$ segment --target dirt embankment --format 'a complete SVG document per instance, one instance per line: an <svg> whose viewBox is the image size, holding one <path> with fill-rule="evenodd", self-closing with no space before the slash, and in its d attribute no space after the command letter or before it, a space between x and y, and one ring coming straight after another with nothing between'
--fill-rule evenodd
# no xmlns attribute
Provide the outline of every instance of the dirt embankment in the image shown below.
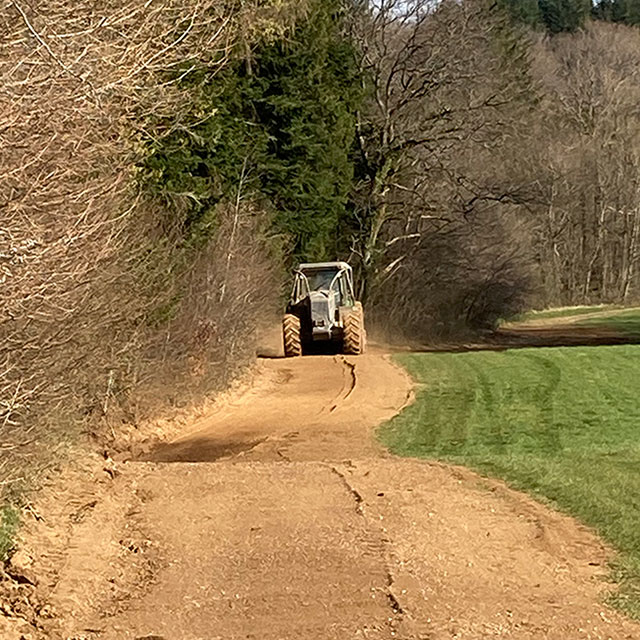
<svg viewBox="0 0 640 640"><path fill-rule="evenodd" d="M417 640L509 638L528 639L639 638L640 627L601 604L607 551L594 535L569 518L556 514L498 483L484 481L466 470L389 456L373 438L373 427L396 413L410 400L412 389L408 378L382 351L355 358L336 356L262 360L262 371L252 388L188 427L178 440L157 445L140 455L126 455L88 481L80 468L43 494L24 532L23 579L39 583L17 585L37 615L28 625L20 616L20 608L7 603L2 638L28 633L32 638L208 640L220 639L309 640L360 638Z"/></svg>
<svg viewBox="0 0 640 640"><path fill-rule="evenodd" d="M506 348L525 347L588 346L596 346L640 343L640 335L619 330L615 326L581 324L586 321L609 318L629 312L632 308L621 308L619 309L605 309L571 316L532 318L524 322L515 322L504 325L488 340L489 344L499 345Z"/></svg>

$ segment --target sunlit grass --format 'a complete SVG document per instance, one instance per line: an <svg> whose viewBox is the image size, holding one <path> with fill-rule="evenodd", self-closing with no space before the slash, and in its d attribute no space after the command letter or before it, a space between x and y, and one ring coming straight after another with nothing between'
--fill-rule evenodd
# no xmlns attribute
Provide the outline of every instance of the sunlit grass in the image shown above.
<svg viewBox="0 0 640 640"><path fill-rule="evenodd" d="M13 506L5 505L0 510L0 561L4 560L14 544L14 540L19 524L19 513Z"/></svg>
<svg viewBox="0 0 640 640"><path fill-rule="evenodd" d="M590 306L581 306L554 308L542 310L534 310L522 313L511 321L524 322L528 322L540 319L552 319L569 318L592 313L617 309L618 307L611 305L594 305Z"/></svg>

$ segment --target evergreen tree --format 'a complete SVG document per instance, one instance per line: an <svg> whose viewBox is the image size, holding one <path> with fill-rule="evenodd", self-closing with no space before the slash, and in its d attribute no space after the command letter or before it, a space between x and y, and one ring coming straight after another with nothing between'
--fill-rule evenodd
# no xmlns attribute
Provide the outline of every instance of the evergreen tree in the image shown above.
<svg viewBox="0 0 640 640"><path fill-rule="evenodd" d="M335 257L337 226L346 209L353 171L349 154L355 134L355 115L362 98L361 82L353 48L343 32L342 0L313 0L308 14L287 37L261 43L248 57L245 52L221 71L201 69L189 73L180 81L194 103L188 123L160 123L169 133L149 141L150 152L144 164L144 177L156 192L172 202L177 198L188 203L184 224L195 235L206 233L216 224L216 204L232 198L240 186L273 212L275 229L288 238L290 252L297 258L319 259Z"/></svg>
<svg viewBox="0 0 640 640"><path fill-rule="evenodd" d="M606 21L631 25L640 25L640 0L602 0L595 4L592 10L592 16L597 19Z"/></svg>
<svg viewBox="0 0 640 640"><path fill-rule="evenodd" d="M508 13L515 22L523 24L533 28L540 26L542 21L538 0L500 0L498 4Z"/></svg>
<svg viewBox="0 0 640 640"><path fill-rule="evenodd" d="M349 155L355 134L355 114L362 97L361 82L353 48L342 32L341 0L319 0L310 16L296 31L291 39L278 41L264 48L256 55L251 84L256 85L261 94L252 101L256 121L260 123L268 137L267 158L261 176L262 189L277 206L277 225L296 239L295 253L314 259L334 257L336 249L336 231L340 218L344 216L354 170Z"/></svg>
<svg viewBox="0 0 640 640"><path fill-rule="evenodd" d="M590 0L498 0L498 5L507 11L513 21L535 29L542 28L553 34L565 32L574 32L583 26L586 19L590 13L603 19L612 19L604 16L612 13L619 13L623 5L625 13L627 2L640 3L640 0L601 0L600 4L592 7Z"/></svg>
<svg viewBox="0 0 640 640"><path fill-rule="evenodd" d="M548 31L553 34L565 32L575 32L584 25L585 20L591 9L591 4L590 0L539 0L539 6L542 19L545 26Z"/></svg>
<svg viewBox="0 0 640 640"><path fill-rule="evenodd" d="M624 22L629 25L633 25L636 26L640 25L640 0L627 0L627 9L625 18Z"/></svg>

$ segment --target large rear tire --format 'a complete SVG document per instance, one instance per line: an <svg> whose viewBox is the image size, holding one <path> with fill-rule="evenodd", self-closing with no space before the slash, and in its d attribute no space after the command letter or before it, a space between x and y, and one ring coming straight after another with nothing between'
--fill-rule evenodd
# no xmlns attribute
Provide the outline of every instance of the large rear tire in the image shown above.
<svg viewBox="0 0 640 640"><path fill-rule="evenodd" d="M350 313L346 316L344 327L343 352L348 355L359 355L364 353L366 345L366 333L364 323L364 314L361 303L358 302Z"/></svg>
<svg viewBox="0 0 640 640"><path fill-rule="evenodd" d="M365 352L367 348L368 336L366 328L365 318L364 314L364 310L361 302L356 302L355 305L356 309L358 309L361 317L362 339L361 346L361 353Z"/></svg>
<svg viewBox="0 0 640 640"><path fill-rule="evenodd" d="M297 357L302 355L301 325L300 320L295 314L285 314L283 318L283 340L285 357Z"/></svg>

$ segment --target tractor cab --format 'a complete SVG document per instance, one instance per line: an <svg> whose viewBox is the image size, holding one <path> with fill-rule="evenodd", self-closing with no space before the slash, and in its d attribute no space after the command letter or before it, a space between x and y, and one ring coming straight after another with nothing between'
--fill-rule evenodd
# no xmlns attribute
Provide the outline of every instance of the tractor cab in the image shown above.
<svg viewBox="0 0 640 640"><path fill-rule="evenodd" d="M322 294L326 297L335 296L340 306L353 306L355 298L353 290L353 276L351 267L345 262L329 262L325 263L303 263L296 269L291 301L294 304L314 293Z"/></svg>

